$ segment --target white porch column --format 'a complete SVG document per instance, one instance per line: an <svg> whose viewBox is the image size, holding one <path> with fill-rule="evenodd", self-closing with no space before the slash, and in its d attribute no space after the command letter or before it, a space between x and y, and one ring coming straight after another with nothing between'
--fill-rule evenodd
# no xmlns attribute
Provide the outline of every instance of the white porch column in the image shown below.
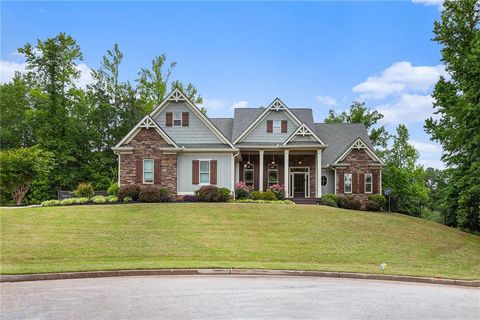
<svg viewBox="0 0 480 320"><path fill-rule="evenodd" d="M321 198L322 194L321 179L322 164L321 166L322 160L322 149L318 149L317 151L316 164L316 196L317 198Z"/></svg>
<svg viewBox="0 0 480 320"><path fill-rule="evenodd" d="M289 184L289 150L284 150L284 185L286 197L288 198L290 197Z"/></svg>
<svg viewBox="0 0 480 320"><path fill-rule="evenodd" d="M235 157L233 153L232 152L231 159L231 176L230 189L232 193L234 192L235 188L234 189L235 179Z"/></svg>
<svg viewBox="0 0 480 320"><path fill-rule="evenodd" d="M259 150L259 187L259 191L263 191L263 183L264 165L264 150Z"/></svg>

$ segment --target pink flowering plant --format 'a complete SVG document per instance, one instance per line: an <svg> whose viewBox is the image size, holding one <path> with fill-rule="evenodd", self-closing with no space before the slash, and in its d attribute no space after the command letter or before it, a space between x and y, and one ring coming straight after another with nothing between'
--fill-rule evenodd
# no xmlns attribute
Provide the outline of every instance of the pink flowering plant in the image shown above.
<svg viewBox="0 0 480 320"><path fill-rule="evenodd" d="M268 191L272 191L275 195L278 201L279 200L284 200L285 198L285 190L284 185L279 184L275 184L271 186L268 189Z"/></svg>
<svg viewBox="0 0 480 320"><path fill-rule="evenodd" d="M251 196L251 192L253 191L253 187L249 186L244 182L243 181L239 181L239 182L235 184L235 195L236 199L249 199Z"/></svg>

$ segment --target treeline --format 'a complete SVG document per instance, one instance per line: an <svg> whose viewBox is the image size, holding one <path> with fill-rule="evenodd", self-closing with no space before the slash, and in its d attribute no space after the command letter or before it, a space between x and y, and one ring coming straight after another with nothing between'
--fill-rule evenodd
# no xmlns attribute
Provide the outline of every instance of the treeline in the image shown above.
<svg viewBox="0 0 480 320"><path fill-rule="evenodd" d="M32 192L27 191L24 203L35 203L55 197L59 189L71 190L81 181L91 181L96 189L107 189L117 176L117 167L116 158L111 148L123 138L139 120L164 98L168 92L174 88L178 88L188 95L195 103L202 103L202 99L193 85L171 80L176 62L167 63L166 55L156 56L149 67L140 69L134 83L121 80L120 75L123 54L116 43L103 57L99 68L91 71L93 82L82 88L77 84L81 74L77 65L84 59L80 47L71 36L61 33L54 37L39 41L34 45L28 43L17 51L25 57L26 69L25 73L17 73L11 82L1 85L0 90L0 132L1 150L11 150L7 155L9 160L32 158L33 163L41 158L50 160L41 162L43 167L37 168L30 167L30 173L17 171L7 176L9 170L2 170L2 187L0 191L1 202L5 204L13 201L9 185L13 176L20 177L31 185ZM18 152L18 148L37 146L26 155L29 149ZM35 170L40 170L43 174L34 174Z"/></svg>

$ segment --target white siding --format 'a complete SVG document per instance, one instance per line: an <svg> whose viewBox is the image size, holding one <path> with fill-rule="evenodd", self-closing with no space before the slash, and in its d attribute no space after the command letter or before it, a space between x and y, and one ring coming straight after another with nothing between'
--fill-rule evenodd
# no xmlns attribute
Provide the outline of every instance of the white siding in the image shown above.
<svg viewBox="0 0 480 320"><path fill-rule="evenodd" d="M256 127L251 130L249 134L241 141L243 142L283 142L294 132L297 127L290 119L287 114L283 111L270 111L264 118L260 120ZM287 120L287 133L267 133L266 130L267 124L267 120Z"/></svg>
<svg viewBox="0 0 480 320"><path fill-rule="evenodd" d="M184 144L205 143L223 143L197 115L183 102L170 102L162 112L154 119L159 125L180 147ZM189 127L166 127L166 112L189 112Z"/></svg>
<svg viewBox="0 0 480 320"><path fill-rule="evenodd" d="M327 194L334 194L334 186L335 182L334 175L334 171L329 169L322 169L322 176L326 176L327 178L327 185L323 187L322 185L322 195Z"/></svg>
<svg viewBox="0 0 480 320"><path fill-rule="evenodd" d="M232 171L231 161L232 153L191 153L187 154L183 153L177 155L177 191L179 194L186 193L192 193L201 187L201 185L192 185L192 160L217 160L217 186L231 189L231 183Z"/></svg>

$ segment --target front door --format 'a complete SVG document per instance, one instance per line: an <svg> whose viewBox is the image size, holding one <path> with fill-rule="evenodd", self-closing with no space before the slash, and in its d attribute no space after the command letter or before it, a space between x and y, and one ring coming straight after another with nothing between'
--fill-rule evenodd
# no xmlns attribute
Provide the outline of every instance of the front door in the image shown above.
<svg viewBox="0 0 480 320"><path fill-rule="evenodd" d="M293 176L293 183L294 197L305 197L305 173L294 173Z"/></svg>
<svg viewBox="0 0 480 320"><path fill-rule="evenodd" d="M290 197L304 197L308 199L310 191L310 181L309 177L310 172L309 167L290 167L289 194Z"/></svg>

